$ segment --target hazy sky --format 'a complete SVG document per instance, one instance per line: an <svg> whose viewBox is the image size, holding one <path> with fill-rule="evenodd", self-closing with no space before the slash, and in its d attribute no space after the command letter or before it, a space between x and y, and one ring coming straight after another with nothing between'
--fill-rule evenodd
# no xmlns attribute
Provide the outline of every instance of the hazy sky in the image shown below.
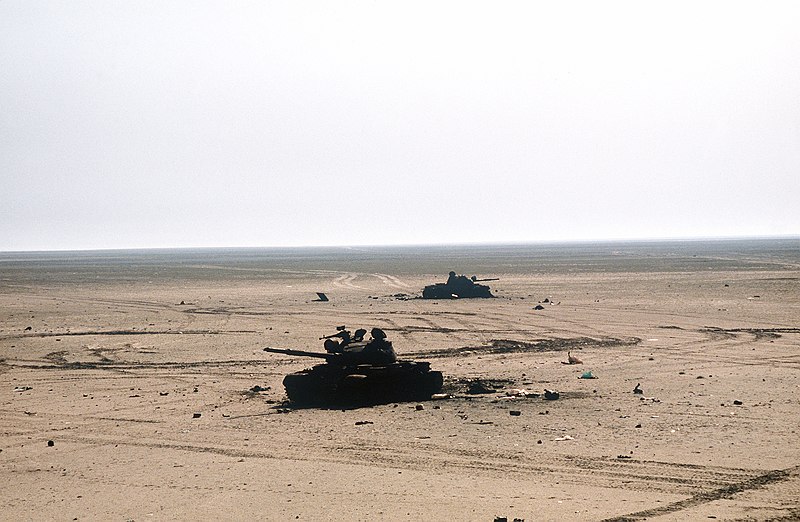
<svg viewBox="0 0 800 522"><path fill-rule="evenodd" d="M800 234L800 1L541 2L331 1L57 1L7 0L0 3L0 250L154 247L401 244Z"/></svg>

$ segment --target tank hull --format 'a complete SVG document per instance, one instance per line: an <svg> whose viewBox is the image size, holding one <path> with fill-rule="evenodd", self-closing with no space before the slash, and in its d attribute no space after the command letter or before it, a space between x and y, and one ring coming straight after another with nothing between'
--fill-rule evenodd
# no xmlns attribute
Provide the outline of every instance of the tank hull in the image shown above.
<svg viewBox="0 0 800 522"><path fill-rule="evenodd" d="M424 287L422 295L423 299L441 299L464 298L489 298L494 297L489 287L485 285L475 284L464 286L449 285L446 283L438 283Z"/></svg>
<svg viewBox="0 0 800 522"><path fill-rule="evenodd" d="M443 383L442 372L431 371L428 362L398 361L388 365L370 365L342 366L330 364L321 364L302 371L286 375L283 381L287 396L292 403L301 406L330 406L384 404L394 402L429 400L432 395L441 391Z"/></svg>

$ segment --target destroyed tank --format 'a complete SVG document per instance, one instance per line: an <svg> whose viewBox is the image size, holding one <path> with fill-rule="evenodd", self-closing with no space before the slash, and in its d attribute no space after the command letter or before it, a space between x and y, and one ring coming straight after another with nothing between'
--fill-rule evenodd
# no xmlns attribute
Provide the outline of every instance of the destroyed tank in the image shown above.
<svg viewBox="0 0 800 522"><path fill-rule="evenodd" d="M478 279L474 276L471 278L461 275L457 276L454 272L450 272L448 279L446 283L437 283L430 285L424 287L422 295L423 299L442 299L465 298L490 298L494 297L488 285L477 284L478 282L499 280L497 278L483 279Z"/></svg>
<svg viewBox="0 0 800 522"><path fill-rule="evenodd" d="M284 376L283 383L287 397L293 403L300 406L332 406L351 405L355 406L426 400L442 390L443 378L441 371L431 371L429 362L397 360L393 352L370 352L367 342L353 342L348 345L346 351L339 353L324 353L291 349L263 348L267 352L313 358L325 359L324 363Z"/></svg>

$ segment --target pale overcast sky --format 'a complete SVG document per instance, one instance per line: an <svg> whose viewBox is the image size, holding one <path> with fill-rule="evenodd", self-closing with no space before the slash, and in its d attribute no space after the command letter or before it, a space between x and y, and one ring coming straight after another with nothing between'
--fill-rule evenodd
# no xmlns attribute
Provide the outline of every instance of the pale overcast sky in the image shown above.
<svg viewBox="0 0 800 522"><path fill-rule="evenodd" d="M58 1L8 0L0 2L0 251L146 247L406 244L800 234L800 2L736 1L473 2L399 1Z"/></svg>

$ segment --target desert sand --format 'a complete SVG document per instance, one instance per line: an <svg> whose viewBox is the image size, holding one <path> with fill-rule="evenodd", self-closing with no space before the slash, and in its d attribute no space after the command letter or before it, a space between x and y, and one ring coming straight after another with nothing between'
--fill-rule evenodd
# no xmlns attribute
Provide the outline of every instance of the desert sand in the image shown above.
<svg viewBox="0 0 800 522"><path fill-rule="evenodd" d="M0 518L4 520L491 520L498 518L533 520L800 520L800 241L796 240L557 246L345 250L125 252L0 254ZM400 357L425 361L444 373L449 399L348 409L293 408L285 399L282 377L317 361L262 352L265 346L323 351L319 338L338 326L384 328ZM500 279L490 283L495 299L421 300L423 286L445 279L448 271ZM477 379L490 393L467 393ZM544 400L544 389L559 391L559 400ZM316 302L316 292L326 292L330 302ZM567 365L568 352L583 363Z"/></svg>

